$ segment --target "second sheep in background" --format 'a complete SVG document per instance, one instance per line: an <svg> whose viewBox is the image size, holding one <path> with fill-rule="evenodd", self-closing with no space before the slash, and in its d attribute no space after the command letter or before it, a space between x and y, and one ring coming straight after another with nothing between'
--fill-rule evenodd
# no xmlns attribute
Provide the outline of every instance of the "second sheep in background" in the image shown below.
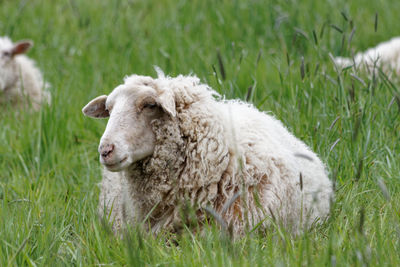
<svg viewBox="0 0 400 267"><path fill-rule="evenodd" d="M23 106L31 104L32 108L35 110L39 110L42 104L46 103L50 104L51 100L51 96L49 92L45 90L48 86L44 80L41 72L35 65L34 61L24 55L33 44L31 41L22 41L14 43L7 37L0 37L0 105Z"/></svg>

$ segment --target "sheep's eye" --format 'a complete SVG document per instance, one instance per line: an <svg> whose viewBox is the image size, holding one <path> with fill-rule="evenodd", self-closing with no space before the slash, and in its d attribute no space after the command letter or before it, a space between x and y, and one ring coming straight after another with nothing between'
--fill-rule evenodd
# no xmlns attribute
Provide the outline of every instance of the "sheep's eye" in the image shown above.
<svg viewBox="0 0 400 267"><path fill-rule="evenodd" d="M2 55L9 57L11 56L11 52L7 51L6 51L2 53L4 54Z"/></svg>
<svg viewBox="0 0 400 267"><path fill-rule="evenodd" d="M148 103L144 105L143 108L153 109L157 107L158 106L154 103Z"/></svg>

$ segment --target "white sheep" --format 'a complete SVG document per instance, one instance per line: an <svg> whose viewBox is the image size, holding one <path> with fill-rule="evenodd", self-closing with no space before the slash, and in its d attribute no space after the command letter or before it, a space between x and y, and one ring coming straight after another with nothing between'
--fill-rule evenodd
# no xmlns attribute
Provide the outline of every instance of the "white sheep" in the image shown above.
<svg viewBox="0 0 400 267"><path fill-rule="evenodd" d="M400 37L395 37L388 41L379 44L375 47L367 49L365 52L359 52L352 58L335 57L335 62L339 67L344 68L350 66L354 66L370 72L376 71L376 68L380 68L386 74L390 76L393 72L397 75L400 75Z"/></svg>
<svg viewBox="0 0 400 267"><path fill-rule="evenodd" d="M43 102L50 103L51 99L50 93L44 90L47 86L43 79L41 72L35 65L34 61L24 55L33 44L31 41L21 41L14 44L8 37L0 37L0 104L23 105L29 103L31 103L33 109L38 110Z"/></svg>
<svg viewBox="0 0 400 267"><path fill-rule="evenodd" d="M100 215L112 220L115 232L127 223L134 224L147 219L152 232L157 233L162 230L177 231L183 224L182 207L188 204L193 208L200 225L208 219L205 210L214 210L225 225L230 226L236 236L257 225L263 228L275 222L287 227L291 232L298 233L307 228L314 222L321 222L327 217L333 195L332 184L328 177L323 163L303 142L296 138L275 117L259 111L251 105L238 100L218 100L213 96L217 94L195 76L166 77L160 71L157 78L134 75L125 78L124 83L115 88L109 96L103 95L92 100L82 110L86 116L97 118L109 117L108 123L99 145L100 161L104 166L99 205Z"/></svg>

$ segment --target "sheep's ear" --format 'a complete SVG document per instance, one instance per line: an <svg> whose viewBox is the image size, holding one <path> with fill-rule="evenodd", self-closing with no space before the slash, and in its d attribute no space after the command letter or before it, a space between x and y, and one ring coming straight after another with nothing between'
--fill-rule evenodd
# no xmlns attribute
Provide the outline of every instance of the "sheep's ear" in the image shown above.
<svg viewBox="0 0 400 267"><path fill-rule="evenodd" d="M31 41L21 41L14 44L14 45L11 51L11 55L13 56L25 53L33 46L33 42Z"/></svg>
<svg viewBox="0 0 400 267"><path fill-rule="evenodd" d="M175 117L176 115L176 110L174 97L172 92L170 91L165 91L167 92L163 92L158 98L158 102L164 111L170 115L170 116Z"/></svg>
<svg viewBox="0 0 400 267"><path fill-rule="evenodd" d="M105 103L106 103L107 95L104 95L97 97L88 103L82 110L83 114L89 117L96 118L105 118L110 116L109 112L106 108Z"/></svg>

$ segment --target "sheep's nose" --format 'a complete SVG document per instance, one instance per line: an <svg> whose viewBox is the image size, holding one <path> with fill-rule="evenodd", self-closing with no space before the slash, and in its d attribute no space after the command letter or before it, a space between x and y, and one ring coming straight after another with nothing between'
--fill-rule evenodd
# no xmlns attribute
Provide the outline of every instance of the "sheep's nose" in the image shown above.
<svg viewBox="0 0 400 267"><path fill-rule="evenodd" d="M102 158L106 159L110 157L111 157L111 156L113 152L115 147L114 144L108 144L104 145L100 146L100 147L99 151L102 157Z"/></svg>

